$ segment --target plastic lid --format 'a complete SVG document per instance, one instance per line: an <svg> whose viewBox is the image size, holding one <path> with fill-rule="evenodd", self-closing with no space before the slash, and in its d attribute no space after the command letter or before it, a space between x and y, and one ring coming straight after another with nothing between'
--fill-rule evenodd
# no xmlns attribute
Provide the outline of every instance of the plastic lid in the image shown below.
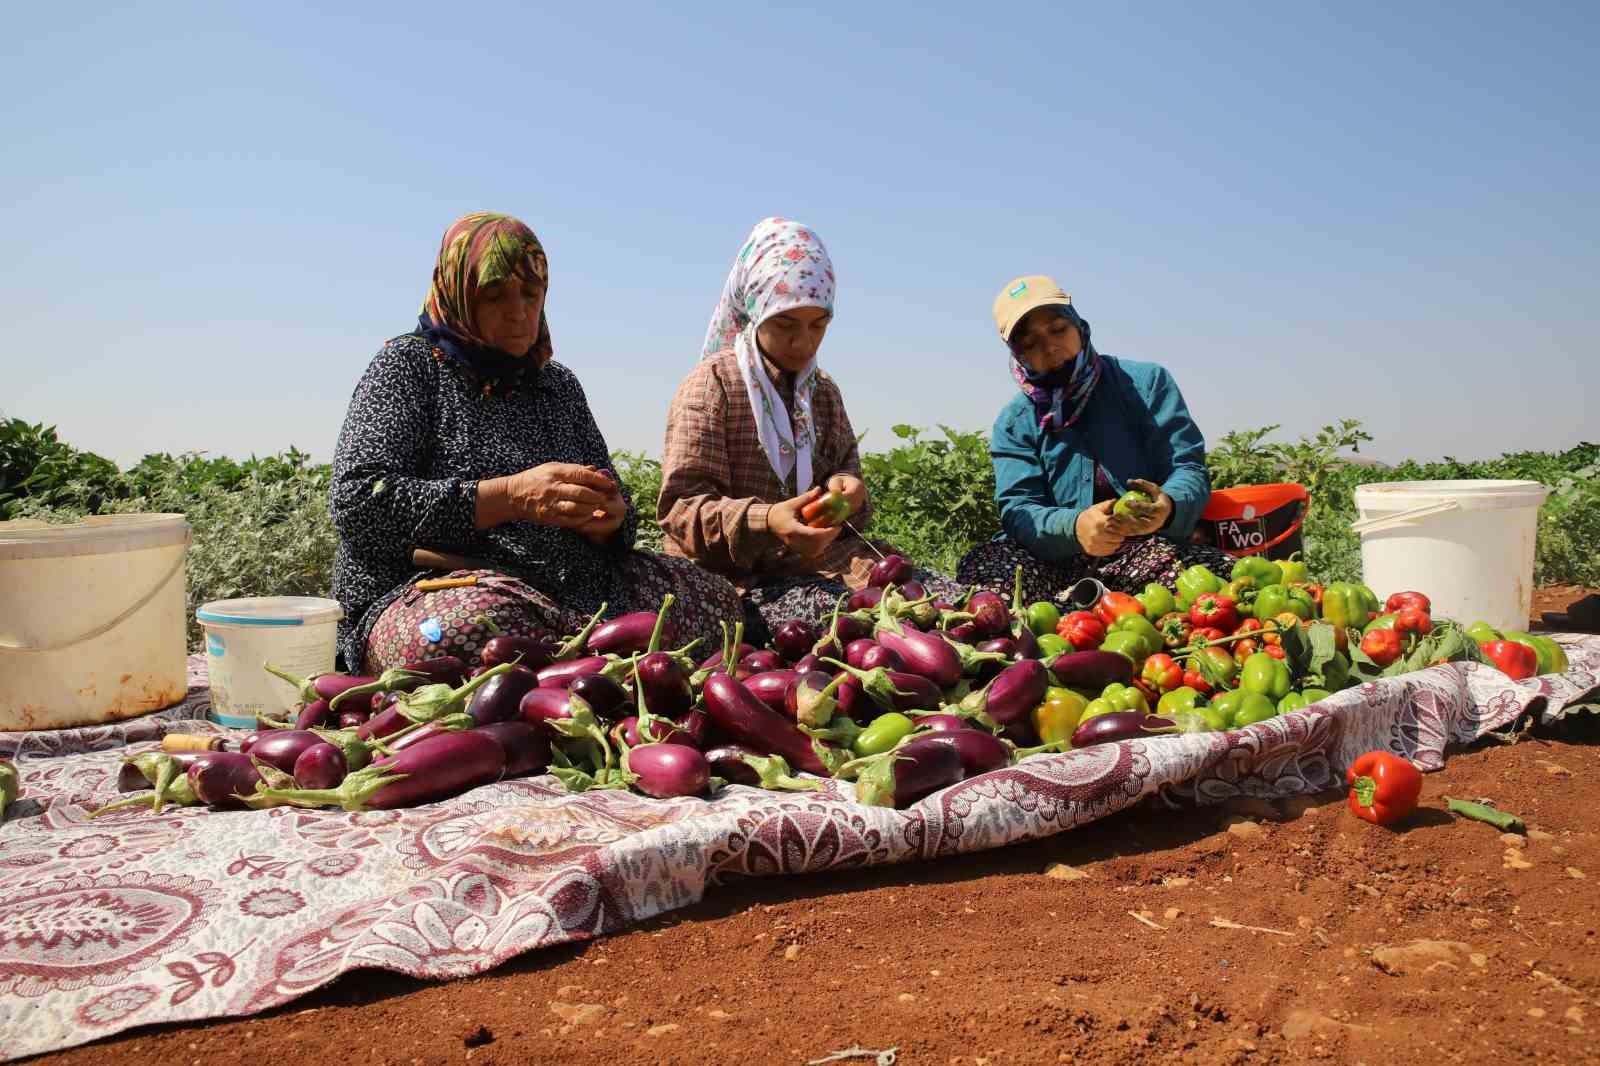
<svg viewBox="0 0 1600 1066"><path fill-rule="evenodd" d="M1385 482L1357 485L1353 493L1357 506L1364 511L1398 511L1435 503L1452 502L1465 510L1478 510L1538 507L1551 491L1539 482L1526 480L1463 479L1459 480Z"/></svg>
<svg viewBox="0 0 1600 1066"><path fill-rule="evenodd" d="M67 524L53 524L32 520L0 521L0 560L13 560L116 553L186 544L190 536L190 528L182 513L130 513L90 516L79 522Z"/></svg>
<svg viewBox="0 0 1600 1066"><path fill-rule="evenodd" d="M209 602L196 611L196 619L204 624L215 624L249 626L299 626L335 622L344 617L343 607L336 601L327 598L278 596L237 598Z"/></svg>

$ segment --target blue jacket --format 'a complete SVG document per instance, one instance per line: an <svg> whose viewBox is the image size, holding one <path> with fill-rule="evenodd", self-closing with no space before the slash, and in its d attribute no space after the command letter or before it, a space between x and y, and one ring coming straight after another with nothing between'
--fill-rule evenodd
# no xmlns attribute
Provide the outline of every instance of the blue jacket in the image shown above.
<svg viewBox="0 0 1600 1066"><path fill-rule="evenodd" d="M1187 540L1210 496L1210 482L1204 459L1204 440L1171 373L1157 364L1122 360L1102 355L1105 370L1079 422L1055 434L1043 433L1029 398L1020 391L995 420L990 445L996 481L995 494L1003 532L1043 560L1062 561L1082 552L1074 528L1080 512L1095 502L1094 467L1097 459L1119 496L1130 478L1142 478L1160 485L1174 502L1174 512L1162 536Z"/></svg>

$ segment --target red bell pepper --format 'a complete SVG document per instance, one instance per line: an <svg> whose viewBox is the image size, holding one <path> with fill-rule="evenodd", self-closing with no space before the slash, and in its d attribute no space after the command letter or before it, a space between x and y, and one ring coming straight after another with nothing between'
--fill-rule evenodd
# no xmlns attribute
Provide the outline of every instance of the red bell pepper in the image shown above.
<svg viewBox="0 0 1600 1066"><path fill-rule="evenodd" d="M1359 649L1370 659L1381 668L1386 668L1400 658L1404 651L1404 636L1394 629L1375 629L1364 635Z"/></svg>
<svg viewBox="0 0 1600 1066"><path fill-rule="evenodd" d="M1302 586L1311 597L1318 608L1320 613L1320 608L1322 603L1324 588L1322 584L1313 583Z"/></svg>
<svg viewBox="0 0 1600 1066"><path fill-rule="evenodd" d="M1393 629L1403 635L1415 634L1419 636L1429 634L1432 629L1431 617L1426 610L1414 607L1404 607L1395 612Z"/></svg>
<svg viewBox="0 0 1600 1066"><path fill-rule="evenodd" d="M1182 685L1192 688L1202 695L1211 695L1215 687L1197 670L1190 668L1183 671Z"/></svg>
<svg viewBox="0 0 1600 1066"><path fill-rule="evenodd" d="M1141 679L1154 688L1164 691L1170 691L1179 687L1183 680L1183 668L1167 653L1157 653L1147 658L1141 673Z"/></svg>
<svg viewBox="0 0 1600 1066"><path fill-rule="evenodd" d="M1356 758L1347 772L1347 783L1350 787L1349 808L1356 816L1375 824L1388 825L1403 819L1416 809L1422 786L1422 776L1413 763L1385 751L1369 751Z"/></svg>
<svg viewBox="0 0 1600 1066"><path fill-rule="evenodd" d="M1397 613L1406 608L1415 608L1425 613L1431 613L1431 600L1424 594L1414 591L1396 592L1389 596L1385 604L1385 613Z"/></svg>
<svg viewBox="0 0 1600 1066"><path fill-rule="evenodd" d="M1237 640L1231 645L1233 657L1238 664L1242 666L1245 660L1262 649L1260 641L1252 637L1248 637Z"/></svg>
<svg viewBox="0 0 1600 1066"><path fill-rule="evenodd" d="M1132 595L1108 590L1102 597L1094 609L1094 613L1106 626L1110 626L1119 618L1128 614L1145 614L1145 606Z"/></svg>
<svg viewBox="0 0 1600 1066"><path fill-rule="evenodd" d="M1186 613L1175 611L1162 616L1156 623L1158 631L1161 635L1165 646L1170 649L1187 647L1193 638L1194 628Z"/></svg>
<svg viewBox="0 0 1600 1066"><path fill-rule="evenodd" d="M1066 640L1076 651L1091 650L1098 648L1105 638L1107 633L1106 624L1095 614L1089 611L1074 611L1063 617L1056 627L1056 634Z"/></svg>
<svg viewBox="0 0 1600 1066"><path fill-rule="evenodd" d="M1211 593L1204 593L1197 597L1191 606L1190 619L1197 628L1211 627L1228 632L1238 623L1237 607L1235 601L1228 597Z"/></svg>
<svg viewBox="0 0 1600 1066"><path fill-rule="evenodd" d="M1252 617L1243 619L1233 628L1231 635L1241 635L1246 634L1255 635L1262 634L1265 628L1260 620Z"/></svg>
<svg viewBox="0 0 1600 1066"><path fill-rule="evenodd" d="M1280 660L1286 660L1286 653L1280 644L1267 644L1262 649L1265 653L1273 658Z"/></svg>
<svg viewBox="0 0 1600 1066"><path fill-rule="evenodd" d="M1537 652L1530 646L1506 640L1493 640L1479 643L1480 648L1493 664L1513 680L1520 680L1535 676L1538 669Z"/></svg>
<svg viewBox="0 0 1600 1066"><path fill-rule="evenodd" d="M1191 634L1191 644L1204 644L1224 639L1228 634L1218 627L1195 627Z"/></svg>

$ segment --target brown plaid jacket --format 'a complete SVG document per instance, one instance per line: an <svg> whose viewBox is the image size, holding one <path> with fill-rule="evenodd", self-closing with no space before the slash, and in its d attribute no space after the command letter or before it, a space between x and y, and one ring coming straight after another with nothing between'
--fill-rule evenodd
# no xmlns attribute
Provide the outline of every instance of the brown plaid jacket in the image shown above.
<svg viewBox="0 0 1600 1066"><path fill-rule="evenodd" d="M732 349L700 361L678 387L668 412L663 461L663 482L656 515L666 535L665 553L687 557L747 588L766 578L816 573L858 587L864 584L875 556L863 541L846 531L817 559L802 560L786 550L768 528L767 517L771 504L799 495L792 472L786 483L780 482L761 447L755 417ZM830 376L819 372L811 401L817 437L813 446L813 478L818 485L839 472L861 476L856 438L838 388ZM871 503L850 521L864 530Z"/></svg>

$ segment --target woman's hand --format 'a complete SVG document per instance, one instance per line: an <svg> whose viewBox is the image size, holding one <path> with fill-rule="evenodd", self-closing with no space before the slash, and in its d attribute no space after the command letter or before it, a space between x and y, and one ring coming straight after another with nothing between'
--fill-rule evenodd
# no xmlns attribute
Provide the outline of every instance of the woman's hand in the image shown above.
<svg viewBox="0 0 1600 1066"><path fill-rule="evenodd" d="M1115 517L1112 511L1115 501L1107 500L1089 507L1080 512L1075 525L1078 542L1086 554L1093 557L1104 557L1114 554L1121 546L1125 537L1111 527Z"/></svg>
<svg viewBox="0 0 1600 1066"><path fill-rule="evenodd" d="M847 474L837 474L827 480L826 488L843 496L849 501L852 516L860 513L867 503L867 493L865 484L860 478Z"/></svg>
<svg viewBox="0 0 1600 1066"><path fill-rule="evenodd" d="M823 488L815 487L800 496L772 505L768 512L768 528L786 548L805 559L814 558L822 553L838 536L843 526L818 529L807 526L800 514L802 506L819 498L823 493Z"/></svg>
<svg viewBox="0 0 1600 1066"><path fill-rule="evenodd" d="M621 499L617 486L606 473L587 466L565 463L546 463L503 478L490 479L479 483L477 523L479 528L489 528L517 520L580 530L591 523L613 520L613 509L620 507Z"/></svg>
<svg viewBox="0 0 1600 1066"><path fill-rule="evenodd" d="M622 524L626 515L626 504L619 490L614 491L602 508L597 508L587 522L577 527L577 531L595 544L603 544L611 539Z"/></svg>
<svg viewBox="0 0 1600 1066"><path fill-rule="evenodd" d="M1128 488L1139 491L1150 497L1153 502L1148 508L1139 506L1124 514L1113 514L1108 525L1110 531L1123 538L1151 534L1163 529L1172 514L1174 505L1172 500L1158 485L1144 479L1129 479Z"/></svg>

